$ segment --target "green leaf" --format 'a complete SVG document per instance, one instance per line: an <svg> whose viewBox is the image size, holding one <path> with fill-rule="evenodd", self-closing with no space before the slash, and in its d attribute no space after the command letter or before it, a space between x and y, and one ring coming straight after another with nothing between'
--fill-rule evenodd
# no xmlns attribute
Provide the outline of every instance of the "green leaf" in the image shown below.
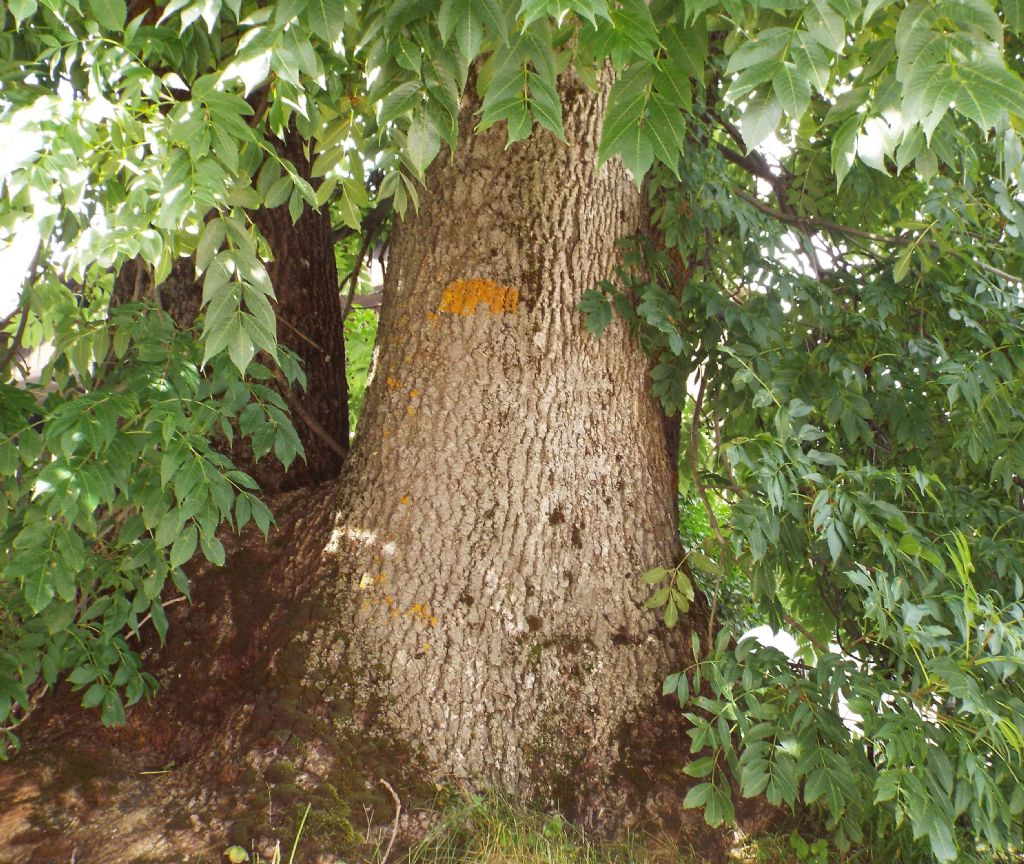
<svg viewBox="0 0 1024 864"><path fill-rule="evenodd" d="M782 106L773 92L766 95L759 95L750 99L740 119L740 130L748 153L777 130L782 117Z"/></svg>
<svg viewBox="0 0 1024 864"><path fill-rule="evenodd" d="M664 581L669 572L668 568L662 567L655 567L645 572L642 577L645 583L651 585Z"/></svg>
<svg viewBox="0 0 1024 864"><path fill-rule="evenodd" d="M264 197L263 206L269 209L273 209L285 203L288 199L293 189L293 185L290 177L286 175L279 178L270 188Z"/></svg>
<svg viewBox="0 0 1024 864"><path fill-rule="evenodd" d="M481 17L481 3L476 0L442 0L438 15L438 28L445 42L450 38L453 32L463 57L468 61L473 60L479 52L483 39L483 23Z"/></svg>
<svg viewBox="0 0 1024 864"><path fill-rule="evenodd" d="M1024 83L1018 75L1005 67L1001 62L980 59L958 65L957 72L960 79L960 85L955 100L956 108L975 122L984 131L996 125L1005 110L1019 117L1024 117Z"/></svg>
<svg viewBox="0 0 1024 864"><path fill-rule="evenodd" d="M645 605L646 608L651 609L659 608L667 603L671 595L671 587L663 587L654 593L648 600Z"/></svg>
<svg viewBox="0 0 1024 864"><path fill-rule="evenodd" d="M1006 23L1013 33L1019 35L1024 31L1024 0L1000 0L1000 5L1002 9Z"/></svg>
<svg viewBox="0 0 1024 864"><path fill-rule="evenodd" d="M312 33L329 45L334 44L341 32L345 13L343 0L309 0L306 10L306 20Z"/></svg>
<svg viewBox="0 0 1024 864"><path fill-rule="evenodd" d="M236 317L229 325L227 329L227 340L228 355L240 373L244 374L255 354L255 347L252 340L246 330L241 317Z"/></svg>
<svg viewBox="0 0 1024 864"><path fill-rule="evenodd" d="M33 614L39 614L48 606L54 597L55 589L52 572L48 560L37 560L37 564L24 579L24 595Z"/></svg>
<svg viewBox="0 0 1024 864"><path fill-rule="evenodd" d="M655 156L678 176L678 167L684 144L684 119L682 113L667 104L660 95L655 95L649 104L647 127L653 147Z"/></svg>
<svg viewBox="0 0 1024 864"><path fill-rule="evenodd" d="M474 6L480 19L492 34L498 37L502 44L507 44L509 40L509 29L507 16L500 0L474 0Z"/></svg>
<svg viewBox="0 0 1024 864"><path fill-rule="evenodd" d="M810 85L806 77L802 75L794 64L786 62L779 65L772 80L773 89L778 100L783 109L793 119L800 119L808 108L810 101Z"/></svg>
<svg viewBox="0 0 1024 864"><path fill-rule="evenodd" d="M426 169L436 156L440 149L441 137L432 119L425 111L421 110L415 113L407 134L405 152L413 169L421 178Z"/></svg>
<svg viewBox="0 0 1024 864"><path fill-rule="evenodd" d="M602 131L598 154L599 166L617 153L638 184L646 173L653 161L654 149L647 135L642 120L647 104L652 77L652 68L648 65L631 67L612 89Z"/></svg>
<svg viewBox="0 0 1024 864"><path fill-rule="evenodd" d="M677 25L664 28L660 35L667 55L683 74L702 80L704 76L707 53L707 34L704 16L699 16L692 26Z"/></svg>
<svg viewBox="0 0 1024 864"><path fill-rule="evenodd" d="M778 60L789 46L792 36L790 30L783 28L770 28L757 34L750 41L743 44L730 55L726 73L730 74L771 61Z"/></svg>
<svg viewBox="0 0 1024 864"><path fill-rule="evenodd" d="M88 0L88 7L98 22L106 29L118 31L123 30L127 11L125 0Z"/></svg>
<svg viewBox="0 0 1024 864"><path fill-rule="evenodd" d="M209 220L204 226L199 238L196 251L196 267L199 272L206 271L214 257L221 247L226 234L226 227L223 221L217 217ZM227 274L226 269L222 275L226 282Z"/></svg>
<svg viewBox="0 0 1024 864"><path fill-rule="evenodd" d="M591 289L584 292L577 308L584 316L587 331L596 336L600 336L612 321L612 312L610 303L605 293Z"/></svg>
<svg viewBox="0 0 1024 864"><path fill-rule="evenodd" d="M708 782L702 782L689 789L684 799L683 805L684 809L691 809L703 806L709 801L714 791L714 786Z"/></svg>
<svg viewBox="0 0 1024 864"><path fill-rule="evenodd" d="M126 718L125 715L124 705L120 696L114 688L108 688L104 697L101 710L101 722L106 726L123 724Z"/></svg>
<svg viewBox="0 0 1024 864"><path fill-rule="evenodd" d="M173 543L170 554L170 566L174 568L182 566L192 558L197 545L198 533L195 523L189 522L182 530Z"/></svg>
<svg viewBox="0 0 1024 864"><path fill-rule="evenodd" d="M857 136L860 129L861 119L860 115L854 115L845 121L834 134L831 149L831 164L833 173L836 177L836 186L837 192L851 168L855 160Z"/></svg>
<svg viewBox="0 0 1024 864"><path fill-rule="evenodd" d="M828 56L820 44L805 31L797 31L794 35L789 54L801 75L806 78L817 92L825 93L829 83L831 72Z"/></svg>
<svg viewBox="0 0 1024 864"><path fill-rule="evenodd" d="M16 22L19 26L25 20L33 15L37 9L37 0L8 0L8 7Z"/></svg>
<svg viewBox="0 0 1024 864"><path fill-rule="evenodd" d="M808 33L826 49L837 54L841 54L846 40L846 31L844 19L824 0L814 0L814 4L805 12L804 21Z"/></svg>
<svg viewBox="0 0 1024 864"><path fill-rule="evenodd" d="M105 697L108 688L103 683L94 683L84 692L81 702L82 707L89 709L94 708L100 705Z"/></svg>

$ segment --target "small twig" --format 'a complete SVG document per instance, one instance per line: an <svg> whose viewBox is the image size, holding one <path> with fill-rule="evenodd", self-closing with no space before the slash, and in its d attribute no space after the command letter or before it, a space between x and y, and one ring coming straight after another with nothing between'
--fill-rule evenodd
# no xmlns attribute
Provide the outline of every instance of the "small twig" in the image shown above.
<svg viewBox="0 0 1024 864"><path fill-rule="evenodd" d="M290 386L281 371L275 368L272 373L274 377L282 387L282 394L291 409L320 440L330 449L342 458L347 457L347 452L305 408L294 396L291 391Z"/></svg>
<svg viewBox="0 0 1024 864"><path fill-rule="evenodd" d="M10 346L0 361L0 371L5 370L10 362L15 356L20 348L21 342L27 323L29 309L26 302L21 308L21 317L17 328L11 339Z"/></svg>
<svg viewBox="0 0 1024 864"><path fill-rule="evenodd" d="M391 795L395 803L395 814L391 834L388 845L382 858L380 864L386 864L390 855L395 840L397 836L401 811L401 802L397 794L391 785L384 779L380 779L380 784L384 786Z"/></svg>
<svg viewBox="0 0 1024 864"><path fill-rule="evenodd" d="M374 811L373 807L363 803L364 816L366 820L367 826L365 834L364 842L369 844L372 827L372 819Z"/></svg>
<svg viewBox="0 0 1024 864"><path fill-rule="evenodd" d="M1011 274L1001 269L980 260L973 260L972 262L982 269L990 273L1001 277L1011 282L1018 283L1024 281L1024 276Z"/></svg>
<svg viewBox="0 0 1024 864"><path fill-rule="evenodd" d="M783 621L805 637L818 652L822 656L830 653L828 648L789 614L783 611L782 616Z"/></svg>
<svg viewBox="0 0 1024 864"><path fill-rule="evenodd" d="M0 361L0 372L6 369L8 365L18 351L27 323L29 308L22 291L20 307L21 316L18 327L12 337L10 345ZM22 281L22 286L31 285L35 280L43 249L43 245L40 241L31 260L25 277ZM6 326L18 311L17 308L5 321L3 326Z"/></svg>
<svg viewBox="0 0 1024 864"><path fill-rule="evenodd" d="M278 313L277 321L283 324L302 340L306 342L320 352L326 358L330 357L329 352L313 339Z"/></svg>
<svg viewBox="0 0 1024 864"><path fill-rule="evenodd" d="M740 488L733 468L723 448L720 419L715 415L713 424L714 428L716 452L716 457L721 460L725 467L731 486L730 488L735 490Z"/></svg>
<svg viewBox="0 0 1024 864"><path fill-rule="evenodd" d="M152 618L152 614L148 613L138 625L134 632L130 633L128 638L133 638L137 637L141 630ZM177 603L187 600L188 598L183 595L171 599L161 604L162 608L166 608Z"/></svg>
<svg viewBox="0 0 1024 864"><path fill-rule="evenodd" d="M907 246L915 242L913 238L893 235L883 235L844 225L828 220L815 217L804 217L774 209L749 193L742 190L736 190L739 197L763 213L784 222L809 230L833 232L886 245ZM982 270L1017 284L1024 281L1024 275L1016 275L981 260L972 258L970 262Z"/></svg>
<svg viewBox="0 0 1024 864"><path fill-rule="evenodd" d="M0 320L0 332L4 329L21 313L22 309L20 302L11 312L11 313Z"/></svg>
<svg viewBox="0 0 1024 864"><path fill-rule="evenodd" d="M362 270L366 256L372 246L373 241L376 235L376 230L371 230L363 237L356 261L351 271L341 285L344 292L347 283L348 289L341 317L343 322L347 319Z"/></svg>

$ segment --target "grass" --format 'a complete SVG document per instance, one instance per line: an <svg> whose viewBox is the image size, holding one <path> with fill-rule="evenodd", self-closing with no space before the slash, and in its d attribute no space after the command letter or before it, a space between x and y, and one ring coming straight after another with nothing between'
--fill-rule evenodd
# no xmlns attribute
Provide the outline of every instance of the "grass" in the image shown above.
<svg viewBox="0 0 1024 864"><path fill-rule="evenodd" d="M669 842L648 836L634 835L613 843L588 834L557 815L533 810L497 793L455 799L444 806L437 821L424 838L410 849L384 860L385 842L378 842L375 848L353 860L338 859L337 864L702 864L696 855ZM797 856L787 834L759 839L737 848L731 860L738 864L828 864L828 859ZM279 845L269 860L255 854L251 857L239 846L225 851L228 861L252 864L296 864L304 860L301 853L295 858L302 828L291 844L291 856L285 860ZM315 836L306 838L315 844Z"/></svg>
<svg viewBox="0 0 1024 864"><path fill-rule="evenodd" d="M409 850L395 850L386 861L384 851L388 845L386 837L364 853L351 858L336 858L336 864L703 864L696 855L665 840L637 834L613 843L591 835L554 814L533 810L499 793L454 798L439 808L437 820L424 838ZM729 857L732 864L915 864L923 864L929 856L922 857L920 848L903 847L897 839L876 839L874 844L839 855L820 837L816 842L787 833L771 835L738 843ZM270 859L247 855L239 846L225 851L229 861L253 864L301 864L307 860L299 847L316 841L306 824L306 837L301 832L284 845L291 855L282 854L280 847ZM970 850L971 843L964 843L963 864L1007 864L1007 859L996 859Z"/></svg>
<svg viewBox="0 0 1024 864"><path fill-rule="evenodd" d="M440 821L419 844L408 852L407 864L696 864L695 857L682 855L677 850L653 849L632 837L613 844L588 836L584 831L567 823L558 815L545 814L526 808L499 795L477 796L457 802L446 809Z"/></svg>

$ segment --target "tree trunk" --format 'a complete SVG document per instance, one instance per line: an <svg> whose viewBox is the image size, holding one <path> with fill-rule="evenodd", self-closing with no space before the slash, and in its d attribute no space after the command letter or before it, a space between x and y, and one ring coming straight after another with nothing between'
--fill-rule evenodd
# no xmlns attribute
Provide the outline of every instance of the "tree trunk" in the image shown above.
<svg viewBox="0 0 1024 864"><path fill-rule="evenodd" d="M650 592L640 578L645 569L678 559L674 461L639 347L618 321L599 340L586 332L577 305L585 291L612 277L619 258L616 242L641 228L642 196L617 160L596 171L596 151L605 97L572 85L563 91L567 145L542 130L506 150L504 128L474 136L467 108L455 156L442 155L428 174L418 214L411 214L394 229L374 375L343 484L334 537L340 563L340 580L326 592L330 623L317 635L316 645L342 639L354 697L378 727L382 722L420 751L440 775L488 782L572 807L584 776L598 784L620 760L631 725L655 703L663 676L682 665L681 632L670 634L643 605ZM339 654L320 652L313 659L314 678L331 681Z"/></svg>
<svg viewBox="0 0 1024 864"><path fill-rule="evenodd" d="M294 387L289 396L292 419L305 450L306 458L293 464L287 473L266 466L255 468L262 487L267 494L320 483L338 476L348 445L348 414L344 333L331 223L328 209L306 210L294 225L286 205L271 209L261 208L253 218L271 247L274 259L267 267L276 295L277 334L279 343L299 355L308 380L305 392ZM300 176L309 180L311 166L298 133L291 132L277 149L294 164ZM275 458L268 456L273 466L280 467Z"/></svg>
<svg viewBox="0 0 1024 864"><path fill-rule="evenodd" d="M353 450L343 468L330 542L319 557L330 523L329 498L291 496L267 548L233 551L224 572L198 578L193 608L176 607L170 645L156 663L163 686L155 706L133 708L129 730L108 730L90 751L94 763L117 765L116 789L88 811L87 830L78 810L44 811L63 843L102 851L106 837L145 844L174 825L215 851L219 829L252 807L264 808L257 824L234 824L231 842L294 836L304 801L312 799L340 833L319 838L336 855L356 834L343 811L358 823L364 811L389 826L391 801L377 781L390 779L407 807L435 793L429 779L494 784L611 829L669 790L655 810L679 815L678 776L686 741L678 712L660 700L661 680L691 662L685 623L670 632L647 609L643 570L678 560L675 459L638 344L617 320L599 340L587 333L577 306L583 294L613 276L620 253L616 242L642 228L642 195L616 160L596 171L596 148L606 97L563 82L566 144L542 131L506 149L504 128L474 136L471 107L464 109L459 147L429 170L420 206L393 231L375 370ZM41 765L56 762L42 740L14 788L19 793ZM84 716L73 707L44 724L57 737ZM686 841L701 844L709 839L699 815L687 810ZM189 840L168 838L155 860L181 860ZM150 742L144 755L131 755L122 742L133 734ZM207 795L212 777L226 793L215 809ZM117 814L143 801L130 826ZM696 610L690 621L703 634L707 619ZM165 776L154 768L171 761L180 767ZM717 834L707 860L723 853ZM34 842L29 828L10 843Z"/></svg>

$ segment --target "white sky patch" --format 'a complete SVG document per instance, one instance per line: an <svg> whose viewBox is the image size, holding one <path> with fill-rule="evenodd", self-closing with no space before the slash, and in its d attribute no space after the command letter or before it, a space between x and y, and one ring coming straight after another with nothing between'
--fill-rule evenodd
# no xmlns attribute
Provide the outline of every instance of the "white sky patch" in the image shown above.
<svg viewBox="0 0 1024 864"><path fill-rule="evenodd" d="M799 655L799 647L795 638L786 631L773 631L769 625L762 625L752 629L744 634L743 638L751 637L757 640L760 644L770 647L775 647L793 660Z"/></svg>
<svg viewBox="0 0 1024 864"><path fill-rule="evenodd" d="M0 245L0 281L0 318L7 318L18 306L24 281L40 241L40 236L34 223L26 221L14 235L9 245Z"/></svg>
<svg viewBox="0 0 1024 864"><path fill-rule="evenodd" d="M59 95L48 95L39 98L29 105L11 113L0 124L0 184L24 166L34 161L46 145L46 134L40 127L40 123L55 116L66 116L71 109L70 101ZM0 237L0 317L6 317L17 307L28 271L41 239L37 226L41 217L54 212L56 204L43 200L40 190L31 189L31 217L22 219L7 236Z"/></svg>

